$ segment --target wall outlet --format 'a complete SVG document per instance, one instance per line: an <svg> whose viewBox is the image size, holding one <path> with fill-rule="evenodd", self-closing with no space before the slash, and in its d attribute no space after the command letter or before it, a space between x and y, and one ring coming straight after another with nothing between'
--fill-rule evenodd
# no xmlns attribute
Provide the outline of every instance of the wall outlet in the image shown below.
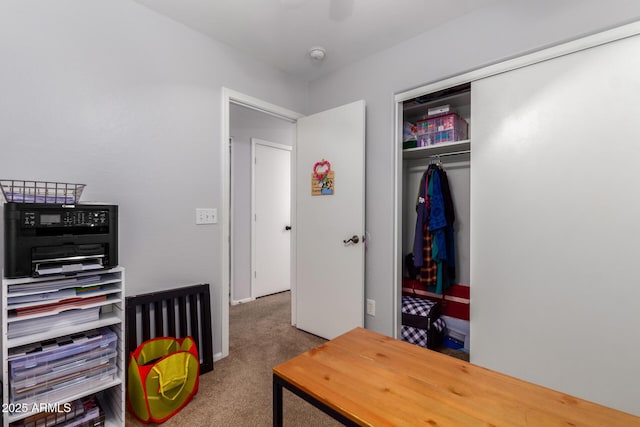
<svg viewBox="0 0 640 427"><path fill-rule="evenodd" d="M368 315L375 316L375 300L371 299L367 299L366 302L366 314Z"/></svg>
<svg viewBox="0 0 640 427"><path fill-rule="evenodd" d="M214 224L218 222L217 215L217 208L196 208L196 224L200 225L201 224Z"/></svg>

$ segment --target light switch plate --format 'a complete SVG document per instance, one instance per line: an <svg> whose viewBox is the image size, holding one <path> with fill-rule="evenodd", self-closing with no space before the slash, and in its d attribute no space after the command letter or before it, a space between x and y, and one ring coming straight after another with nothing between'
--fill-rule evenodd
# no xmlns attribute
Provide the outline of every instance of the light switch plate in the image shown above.
<svg viewBox="0 0 640 427"><path fill-rule="evenodd" d="M196 224L200 225L205 224L215 224L218 222L217 215L217 208L196 208Z"/></svg>

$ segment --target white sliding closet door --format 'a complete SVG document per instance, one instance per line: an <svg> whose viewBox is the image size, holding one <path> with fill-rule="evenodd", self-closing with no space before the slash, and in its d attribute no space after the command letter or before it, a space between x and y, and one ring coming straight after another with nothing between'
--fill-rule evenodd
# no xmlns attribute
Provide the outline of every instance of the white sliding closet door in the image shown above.
<svg viewBox="0 0 640 427"><path fill-rule="evenodd" d="M640 41L639 35L476 81L472 86L473 133L472 137L471 200L471 331L474 363L640 416L640 337L640 276L639 272L640 216Z"/></svg>

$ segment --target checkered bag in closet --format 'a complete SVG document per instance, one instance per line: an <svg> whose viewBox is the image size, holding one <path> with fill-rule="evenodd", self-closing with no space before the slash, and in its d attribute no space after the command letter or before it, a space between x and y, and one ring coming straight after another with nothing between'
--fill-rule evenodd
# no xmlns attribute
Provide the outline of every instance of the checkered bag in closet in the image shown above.
<svg viewBox="0 0 640 427"><path fill-rule="evenodd" d="M428 348L434 348L441 344L445 324L441 317L441 304L437 302L415 296L406 295L402 297L402 318L401 339Z"/></svg>
<svg viewBox="0 0 640 427"><path fill-rule="evenodd" d="M429 346L428 331L425 329L416 328L409 326L402 325L401 330L401 340L426 348L432 348L433 346ZM441 317L434 322L432 326L438 333L441 337L444 333L444 330L446 326L445 322Z"/></svg>

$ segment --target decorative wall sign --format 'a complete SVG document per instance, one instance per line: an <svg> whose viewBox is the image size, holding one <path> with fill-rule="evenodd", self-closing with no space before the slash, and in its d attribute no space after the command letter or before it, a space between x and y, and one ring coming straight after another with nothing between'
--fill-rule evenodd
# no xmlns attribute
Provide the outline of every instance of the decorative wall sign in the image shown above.
<svg viewBox="0 0 640 427"><path fill-rule="evenodd" d="M334 171L331 170L331 165L329 161L323 159L323 160L315 163L313 169L311 176L311 192L312 196L329 195L334 195Z"/></svg>

